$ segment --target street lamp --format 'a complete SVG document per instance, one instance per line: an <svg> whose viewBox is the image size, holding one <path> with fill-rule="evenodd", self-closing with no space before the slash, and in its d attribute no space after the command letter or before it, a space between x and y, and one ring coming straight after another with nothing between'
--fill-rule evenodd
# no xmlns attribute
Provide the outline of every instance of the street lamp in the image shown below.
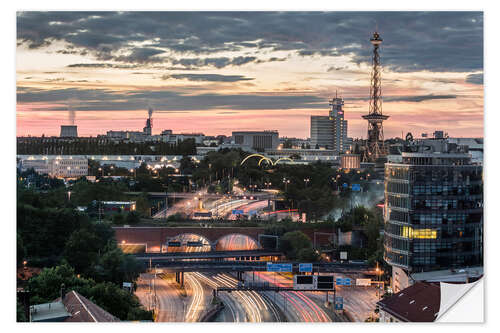
<svg viewBox="0 0 500 333"><path fill-rule="evenodd" d="M67 192L68 196L68 201L70 201L71 193L71 191L69 191Z"/></svg>
<svg viewBox="0 0 500 333"><path fill-rule="evenodd" d="M287 192L287 186L290 182L290 180L284 177L283 180L284 185L285 183L285 192Z"/></svg>
<svg viewBox="0 0 500 333"><path fill-rule="evenodd" d="M309 178L305 178L304 180L305 184L305 186L306 188L310 180Z"/></svg>

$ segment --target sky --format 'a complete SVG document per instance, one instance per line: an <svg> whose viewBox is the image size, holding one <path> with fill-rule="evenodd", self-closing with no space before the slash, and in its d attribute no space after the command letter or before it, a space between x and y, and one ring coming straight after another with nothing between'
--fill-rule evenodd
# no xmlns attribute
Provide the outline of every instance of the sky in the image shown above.
<svg viewBox="0 0 500 333"><path fill-rule="evenodd" d="M278 130L281 136L305 138L310 136L310 115L328 115L328 100L337 94L345 100L345 117L348 121L348 137L366 138L367 122L360 117L368 112L372 49L369 39L376 29L384 40L381 46L383 113L391 117L384 123L385 138L400 137L411 131L414 137L440 129L455 137L483 137L483 12L475 12L152 12L67 12L17 12L16 80L17 88L17 136L59 136L60 125L76 124L79 136L96 136L110 130L143 130L149 107L153 108L153 135L170 128L176 133L230 134L236 130Z"/></svg>

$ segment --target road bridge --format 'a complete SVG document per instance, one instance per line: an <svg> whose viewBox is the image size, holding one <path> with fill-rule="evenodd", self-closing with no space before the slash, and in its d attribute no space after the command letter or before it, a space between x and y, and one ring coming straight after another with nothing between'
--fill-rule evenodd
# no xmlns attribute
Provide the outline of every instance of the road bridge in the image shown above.
<svg viewBox="0 0 500 333"><path fill-rule="evenodd" d="M262 257L275 257L279 258L283 256L282 252L270 250L247 250L243 251L218 251L196 252L184 252L150 253L142 253L133 255L139 260L166 260L175 261L183 259L228 259L251 260L258 260Z"/></svg>
<svg viewBox="0 0 500 333"><path fill-rule="evenodd" d="M231 261L209 260L195 260L185 261L179 260L171 261L163 259L144 258L140 260L146 267L159 268L164 272L234 272L267 271L267 262L263 261ZM313 263L313 272L332 273L355 274L373 274L374 269L365 264L357 263L332 263ZM299 273L299 262L279 262L292 264L293 272Z"/></svg>
<svg viewBox="0 0 500 333"><path fill-rule="evenodd" d="M230 235L242 235L250 237L254 242L260 246L260 242L259 235L266 235L265 227L220 227L212 225L208 225L208 227L193 226L179 227L114 227L116 241L121 244L146 244L147 252L161 252L162 248L169 240L184 234L191 234L198 235L203 238L215 249L215 245L223 238ZM332 233L332 230L328 228L309 228L305 229L299 229L304 233L317 245L329 244ZM328 234L329 236L319 237L315 237L314 233Z"/></svg>

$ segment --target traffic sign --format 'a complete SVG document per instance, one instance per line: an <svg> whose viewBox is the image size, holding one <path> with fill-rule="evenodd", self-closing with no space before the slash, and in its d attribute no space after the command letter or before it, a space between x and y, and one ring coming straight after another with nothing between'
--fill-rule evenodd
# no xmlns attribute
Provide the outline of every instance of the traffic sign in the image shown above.
<svg viewBox="0 0 500 333"><path fill-rule="evenodd" d="M292 272L292 264L276 263L267 262L267 271L270 272Z"/></svg>
<svg viewBox="0 0 500 333"><path fill-rule="evenodd" d="M360 184L352 184L352 188L351 186L352 191L361 191L361 189Z"/></svg>
<svg viewBox="0 0 500 333"><path fill-rule="evenodd" d="M235 215L241 215L245 212L242 210L232 210L232 214Z"/></svg>
<svg viewBox="0 0 500 333"><path fill-rule="evenodd" d="M312 263L300 263L299 266L299 272L311 272L313 271L313 267Z"/></svg>
<svg viewBox="0 0 500 333"><path fill-rule="evenodd" d="M256 215L257 213L257 211L255 210L250 210L249 213L249 215Z"/></svg>
<svg viewBox="0 0 500 333"><path fill-rule="evenodd" d="M327 275L323 276L314 276L316 281L316 289L319 290L334 290L334 277L330 275Z"/></svg>
<svg viewBox="0 0 500 333"><path fill-rule="evenodd" d="M348 184L347 183L343 183L342 186L344 188L348 188Z"/></svg>
<svg viewBox="0 0 500 333"><path fill-rule="evenodd" d="M359 286L370 286L371 284L371 279L356 279L356 285Z"/></svg>
<svg viewBox="0 0 500 333"><path fill-rule="evenodd" d="M335 310L342 310L343 308L343 297L335 297Z"/></svg>
<svg viewBox="0 0 500 333"><path fill-rule="evenodd" d="M294 290L311 290L315 289L313 276L311 275L294 275Z"/></svg>
<svg viewBox="0 0 500 333"><path fill-rule="evenodd" d="M337 285L341 286L339 285L350 286L351 284L351 279L349 278L336 278L336 285Z"/></svg>

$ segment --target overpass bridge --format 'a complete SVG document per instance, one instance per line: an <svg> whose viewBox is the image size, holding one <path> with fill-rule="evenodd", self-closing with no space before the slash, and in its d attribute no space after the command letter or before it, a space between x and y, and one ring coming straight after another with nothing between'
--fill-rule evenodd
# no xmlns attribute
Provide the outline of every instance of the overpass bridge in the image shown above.
<svg viewBox="0 0 500 333"><path fill-rule="evenodd" d="M113 227L115 234L115 238L119 244L142 244L146 245L146 252L161 252L162 247L166 245L168 241L176 238L182 235L190 234L199 236L205 243L209 244L213 250L218 243L226 237L234 235L241 235L249 237L252 240L261 248L261 238L266 236L266 227L222 227L214 225L209 225L206 227L197 226L175 227ZM331 228L308 228L300 230L304 233L314 242L315 246L329 243L333 234Z"/></svg>
<svg viewBox="0 0 500 333"><path fill-rule="evenodd" d="M164 272L177 272L238 272L267 271L267 261L241 261L201 260L188 260L190 261L176 260L172 261L164 259L152 258L139 259L146 267L159 268ZM357 274L374 274L375 270L367 265L358 263L313 263L313 272L330 273ZM299 262L279 262L292 264L294 274L299 272Z"/></svg>
<svg viewBox="0 0 500 333"><path fill-rule="evenodd" d="M147 253L134 254L137 260L143 261L146 260L153 260L157 261L166 260L174 261L186 259L221 259L248 260L258 260L262 257L274 257L279 258L283 256L283 255L280 251L264 250L254 250L232 251L217 251L195 252L181 252Z"/></svg>

